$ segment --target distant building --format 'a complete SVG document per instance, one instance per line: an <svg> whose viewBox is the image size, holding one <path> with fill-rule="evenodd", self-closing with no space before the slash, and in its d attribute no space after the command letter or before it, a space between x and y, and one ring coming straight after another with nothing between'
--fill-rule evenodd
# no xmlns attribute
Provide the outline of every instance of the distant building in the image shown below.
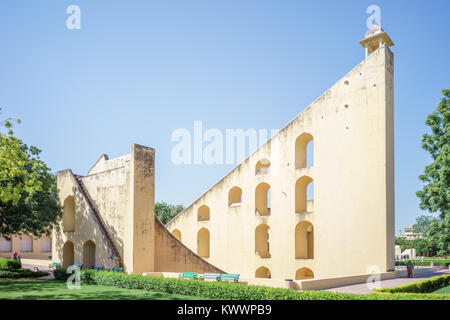
<svg viewBox="0 0 450 320"><path fill-rule="evenodd" d="M40 238L36 238L31 235L22 235L18 236L12 236L10 240L0 236L0 258L11 258L14 252L20 253L22 259L50 259L52 249L51 244L52 241L50 237L44 236Z"/></svg>
<svg viewBox="0 0 450 320"><path fill-rule="evenodd" d="M402 233L401 229L399 232L398 238L403 238L407 240L414 240L418 239L423 238L423 235L420 233L415 233L413 230L413 226L407 226L405 227L404 228L404 233Z"/></svg>

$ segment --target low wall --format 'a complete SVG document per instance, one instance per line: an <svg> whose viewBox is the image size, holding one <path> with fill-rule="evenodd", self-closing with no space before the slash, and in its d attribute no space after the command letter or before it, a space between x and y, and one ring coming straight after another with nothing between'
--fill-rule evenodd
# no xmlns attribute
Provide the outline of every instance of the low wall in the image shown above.
<svg viewBox="0 0 450 320"><path fill-rule="evenodd" d="M365 283L369 277L373 276L373 274L363 274L361 275L347 276L328 278L319 279L299 280L295 281L302 290L311 290L326 289L340 287L349 285ZM385 272L379 274L381 280L394 279L392 278L404 277L408 274L406 270L400 270L402 271ZM414 275L424 274L434 272L437 268L422 268L420 269L415 269L412 274Z"/></svg>

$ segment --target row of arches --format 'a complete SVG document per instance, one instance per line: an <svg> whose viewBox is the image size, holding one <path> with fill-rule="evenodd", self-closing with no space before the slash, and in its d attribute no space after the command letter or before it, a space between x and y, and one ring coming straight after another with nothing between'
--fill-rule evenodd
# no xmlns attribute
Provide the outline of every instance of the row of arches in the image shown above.
<svg viewBox="0 0 450 320"><path fill-rule="evenodd" d="M304 168L312 166L312 157L307 156L313 154L313 146L312 148L313 137L308 133L303 133L296 139L295 146L295 168ZM270 214L270 186L266 183L261 183L256 187L255 194L255 198L256 212L263 216ZM73 196L69 196L64 200L63 207L63 232L75 232L75 201ZM307 194L305 187L313 180L310 178L301 180L303 177L296 181L296 212L306 212L306 200ZM237 186L230 189L228 196L228 207L239 206L242 202L242 189ZM256 163L255 170L255 174L257 175L270 173L271 162L267 159L263 158ZM198 221L206 221L210 220L210 208L206 205L202 205L197 212Z"/></svg>
<svg viewBox="0 0 450 320"><path fill-rule="evenodd" d="M96 265L96 246L94 242L89 240L83 244L82 255L83 259L82 263L84 269L89 269ZM75 255L74 244L69 240L64 243L63 248L63 257L62 266L65 268L75 263Z"/></svg>
<svg viewBox="0 0 450 320"><path fill-rule="evenodd" d="M311 177L304 175L297 180L295 186L295 212L301 213L302 212L313 212L314 188L314 182ZM264 216L270 215L271 207L271 188L269 184L265 182L261 182L255 189L255 210L259 215ZM228 201L229 207L241 205L242 201L242 189L236 186L231 188L229 192Z"/></svg>
<svg viewBox="0 0 450 320"><path fill-rule="evenodd" d="M312 279L314 278L314 274L312 270L308 268L304 267L299 269L298 269L295 274L295 280L299 280ZM258 268L255 272L255 278L271 278L271 272L267 267L263 266Z"/></svg>
<svg viewBox="0 0 450 320"><path fill-rule="evenodd" d="M312 224L308 221L302 221L297 224L295 230L295 259L314 259L314 229ZM271 258L271 250L270 246L271 240L270 227L266 224L260 224L255 229L254 237L255 249L255 254L262 258ZM197 234L197 255L203 258L208 258L210 255L210 233L208 229L204 227L199 230ZM181 242L181 231L178 229L174 229L171 234Z"/></svg>
<svg viewBox="0 0 450 320"><path fill-rule="evenodd" d="M23 252L33 252L34 248L33 242L34 243L32 236L25 235L21 237L20 242L20 251ZM40 252L51 252L51 239L45 236L40 239ZM12 241L2 237L1 239L0 237L0 252L12 252Z"/></svg>
<svg viewBox="0 0 450 320"><path fill-rule="evenodd" d="M197 236L197 255L203 258L208 258L210 255L210 233L208 229L206 228L202 228L198 231ZM177 240L181 242L182 240L181 235L181 231L177 229L172 230L172 234Z"/></svg>
<svg viewBox="0 0 450 320"><path fill-rule="evenodd" d="M308 221L302 221L296 225L295 232L295 259L314 259L314 229L312 224ZM270 227L265 224L261 224L255 228L255 253L262 258L270 258L271 256L270 244L271 240L270 231Z"/></svg>

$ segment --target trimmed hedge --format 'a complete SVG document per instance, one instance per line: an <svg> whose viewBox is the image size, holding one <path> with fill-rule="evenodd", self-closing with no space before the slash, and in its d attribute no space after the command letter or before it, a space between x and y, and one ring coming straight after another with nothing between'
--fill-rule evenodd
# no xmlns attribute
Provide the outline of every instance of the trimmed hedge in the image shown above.
<svg viewBox="0 0 450 320"><path fill-rule="evenodd" d="M11 259L0 259L0 270L9 270L20 269L21 267L21 262L17 261L19 260Z"/></svg>
<svg viewBox="0 0 450 320"><path fill-rule="evenodd" d="M145 290L155 292L160 292L201 297L224 300L418 300L430 299L437 300L450 300L450 295L440 294L406 294L402 293L394 294L389 294L383 293L362 295L354 294L338 293L326 291L297 291L290 289L274 288L262 286L244 285L245 284L222 282L215 282L170 278L162 278L149 276L133 275L103 271L81 270L81 280L82 284L92 284L106 286L112 286L120 288ZM66 273L66 269L62 268L54 271L55 278L59 280L65 280L71 275Z"/></svg>
<svg viewBox="0 0 450 320"><path fill-rule="evenodd" d="M446 275L438 276L423 280L419 280L415 282L409 283L394 287L378 289L373 290L377 292L394 293L428 293L434 291L438 289L446 286L450 284L450 274Z"/></svg>
<svg viewBox="0 0 450 320"><path fill-rule="evenodd" d="M65 281L69 278L70 274L67 274L67 269L65 268L58 268L53 271L53 274L56 280L60 280Z"/></svg>
<svg viewBox="0 0 450 320"><path fill-rule="evenodd" d="M0 278L14 278L12 279L20 278L35 278L42 277L48 275L48 273L47 272L39 271L34 271L27 269L16 269L12 270L0 270Z"/></svg>
<svg viewBox="0 0 450 320"><path fill-rule="evenodd" d="M20 278L20 274L19 273L5 270L0 270L0 279L3 278Z"/></svg>
<svg viewBox="0 0 450 320"><path fill-rule="evenodd" d="M450 265L450 259L410 259L412 260L408 260L396 261L395 264L397 266L406 266L408 262L409 261L410 261L416 266L430 266L431 262L432 261L433 261L435 266L444 266L449 267Z"/></svg>

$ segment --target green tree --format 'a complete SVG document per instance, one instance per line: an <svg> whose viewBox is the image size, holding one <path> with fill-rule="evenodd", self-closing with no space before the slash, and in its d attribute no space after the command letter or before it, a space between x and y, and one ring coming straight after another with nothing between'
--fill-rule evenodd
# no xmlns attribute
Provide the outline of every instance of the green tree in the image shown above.
<svg viewBox="0 0 450 320"><path fill-rule="evenodd" d="M50 234L51 230L62 216L62 210L57 197L55 177L45 163L39 159L40 150L35 147L26 145L19 139L13 135L11 121L5 120L0 124L8 129L7 133L0 133L0 236L8 238L13 235L32 234L37 237Z"/></svg>
<svg viewBox="0 0 450 320"><path fill-rule="evenodd" d="M416 218L416 222L413 226L413 230L415 233L419 233L425 236L428 232L430 228L432 222L439 222L441 218L437 217L430 216L424 215L422 215Z"/></svg>
<svg viewBox="0 0 450 320"><path fill-rule="evenodd" d="M424 172L419 178L424 184L423 189L416 193L420 200L420 207L431 212L439 213L441 219L441 223L432 223L428 235L433 244L439 246L439 254L444 254L449 251L450 238L449 232L450 226L450 89L446 89L442 91L443 97L436 110L427 117L426 124L431 130L431 134L423 134L422 147L431 154L433 162L426 166Z"/></svg>
<svg viewBox="0 0 450 320"><path fill-rule="evenodd" d="M439 223L437 222L433 222L430 227L430 229L427 235L427 239L429 240L429 245L435 250L433 250L438 256L442 256L446 255L449 250L450 238L450 215L447 215L446 218Z"/></svg>
<svg viewBox="0 0 450 320"><path fill-rule="evenodd" d="M401 250L402 252L407 249L410 248L410 241L406 240L405 238L397 237L395 239L395 245L400 245Z"/></svg>
<svg viewBox="0 0 450 320"><path fill-rule="evenodd" d="M159 219L160 219L163 224L166 224L182 211L186 208L182 204L178 205L174 205L168 204L164 202L158 202L156 203L155 204L155 213Z"/></svg>

